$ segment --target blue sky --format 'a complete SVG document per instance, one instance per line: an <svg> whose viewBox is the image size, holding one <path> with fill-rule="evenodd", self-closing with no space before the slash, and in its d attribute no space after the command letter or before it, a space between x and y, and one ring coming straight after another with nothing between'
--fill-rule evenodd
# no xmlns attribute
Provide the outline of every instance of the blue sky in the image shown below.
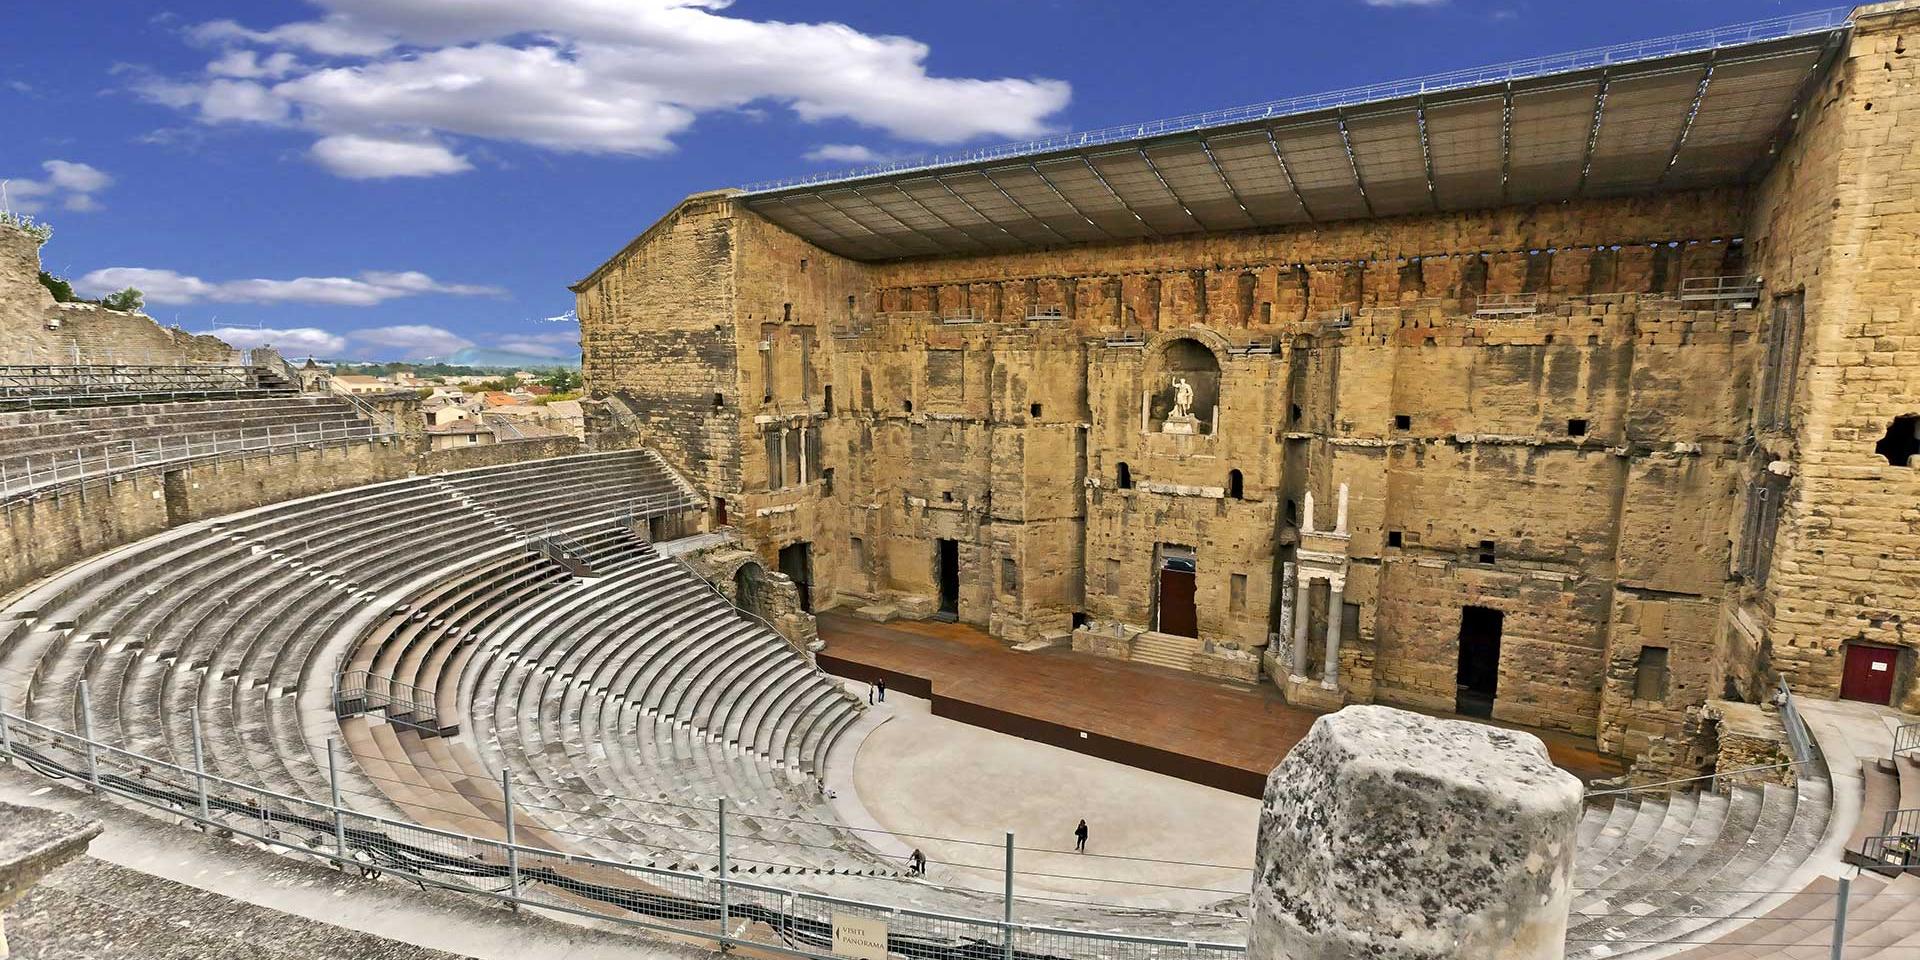
<svg viewBox="0 0 1920 960"><path fill-rule="evenodd" d="M54 225L46 266L94 291L131 284L147 289L150 314L193 331L218 330L241 346L264 338L292 353L393 359L444 356L466 346L577 356L572 325L542 321L572 307L566 288L690 192L852 165L847 160L922 154L1222 107L1818 9L1819 5L1758 0L1574 3L1557 0L1222 0L1184 5L1128 0L1004 0L784 3L771 0L239 0L168 3L92 0L12 3L0 37L0 171L12 206Z"/></svg>

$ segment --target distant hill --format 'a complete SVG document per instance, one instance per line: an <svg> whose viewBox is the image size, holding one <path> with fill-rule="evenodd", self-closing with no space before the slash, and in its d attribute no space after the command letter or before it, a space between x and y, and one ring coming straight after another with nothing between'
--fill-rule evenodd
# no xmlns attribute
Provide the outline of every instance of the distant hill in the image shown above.
<svg viewBox="0 0 1920 960"><path fill-rule="evenodd" d="M581 366L579 354L558 358L500 350L470 347L458 351L444 358L438 358L442 363L475 367L505 367L535 370L562 367L575 370Z"/></svg>

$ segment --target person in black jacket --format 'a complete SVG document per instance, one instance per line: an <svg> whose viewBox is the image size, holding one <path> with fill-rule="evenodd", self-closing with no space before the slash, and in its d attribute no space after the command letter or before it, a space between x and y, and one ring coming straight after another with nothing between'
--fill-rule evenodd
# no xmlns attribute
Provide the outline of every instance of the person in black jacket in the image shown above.
<svg viewBox="0 0 1920 960"><path fill-rule="evenodd" d="M1076 851L1084 854L1089 834L1089 829L1086 821L1081 818L1074 832L1076 839Z"/></svg>

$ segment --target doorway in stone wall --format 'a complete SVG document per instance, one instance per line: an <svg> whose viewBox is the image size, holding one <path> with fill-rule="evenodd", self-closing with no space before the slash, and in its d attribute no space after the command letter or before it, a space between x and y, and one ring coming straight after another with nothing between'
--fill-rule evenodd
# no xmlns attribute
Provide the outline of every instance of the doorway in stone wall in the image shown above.
<svg viewBox="0 0 1920 960"><path fill-rule="evenodd" d="M960 586L960 570L958 541L950 539L937 540L936 577L939 588L939 599L938 618L950 622L957 621Z"/></svg>
<svg viewBox="0 0 1920 960"><path fill-rule="evenodd" d="M1197 615L1195 602L1197 559L1193 548L1163 543L1159 548L1156 587L1155 628L1158 632L1185 637L1197 637Z"/></svg>
<svg viewBox="0 0 1920 960"><path fill-rule="evenodd" d="M1492 718L1497 691L1504 613L1498 610L1477 606L1463 607L1459 635L1456 686L1456 712L1466 716Z"/></svg>
<svg viewBox="0 0 1920 960"><path fill-rule="evenodd" d="M797 589L799 603L803 611L811 612L813 608L811 597L811 544L807 541L800 541L781 548L779 554L779 566L781 572L793 580Z"/></svg>
<svg viewBox="0 0 1920 960"><path fill-rule="evenodd" d="M1899 648L1854 644L1844 646L1845 654L1840 698L1880 705L1890 705L1893 699L1895 675L1899 652Z"/></svg>

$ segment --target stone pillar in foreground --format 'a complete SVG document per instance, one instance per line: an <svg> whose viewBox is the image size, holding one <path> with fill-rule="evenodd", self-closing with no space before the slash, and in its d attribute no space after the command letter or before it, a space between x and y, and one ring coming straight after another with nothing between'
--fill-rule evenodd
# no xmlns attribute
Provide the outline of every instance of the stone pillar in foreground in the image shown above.
<svg viewBox="0 0 1920 960"><path fill-rule="evenodd" d="M1387 707L1360 704L1320 718L1268 778L1259 829L1249 960L1551 960L1563 957L1576 831L1583 790L1577 778L1553 766L1541 741L1529 734L1466 721L1433 718Z"/></svg>

